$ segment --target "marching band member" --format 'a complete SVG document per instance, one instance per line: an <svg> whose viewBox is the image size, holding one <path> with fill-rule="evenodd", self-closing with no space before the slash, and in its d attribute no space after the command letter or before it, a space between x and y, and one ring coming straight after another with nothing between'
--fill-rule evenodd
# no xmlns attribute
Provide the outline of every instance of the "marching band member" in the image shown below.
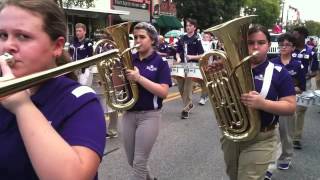
<svg viewBox="0 0 320 180"><path fill-rule="evenodd" d="M196 31L197 27L197 23L196 20L192 19L187 19L186 22L186 30L187 34L183 35L179 40L177 43L177 51L176 55L177 63L197 63L201 56L204 52L203 48L201 44L201 40L197 34ZM194 106L192 102L192 93L193 83L192 78L190 78L184 77L186 78L181 78L177 79L178 83L179 92L180 92L183 102L183 107L184 107L181 113L181 119L185 119L189 118L189 113L190 111ZM184 47L187 46L187 48Z"/></svg>
<svg viewBox="0 0 320 180"><path fill-rule="evenodd" d="M312 89L311 88L311 81L310 81L312 77L316 76L319 64L317 60L317 54L313 52L314 51L305 44L305 39L308 35L308 31L305 27L301 26L294 29L293 34L297 40L296 48L292 54L292 57L298 61L303 65L305 74L306 74L306 90ZM301 141L304 124L304 120L305 114L307 107L299 106L297 108L297 114L295 120L294 126L293 141L293 147L296 149L301 149L302 147Z"/></svg>
<svg viewBox="0 0 320 180"><path fill-rule="evenodd" d="M166 57L168 56L168 52L169 44L167 43L162 35L159 35L158 38L158 44L159 42L158 46L157 51L158 49L158 54L162 57Z"/></svg>
<svg viewBox="0 0 320 180"><path fill-rule="evenodd" d="M103 155L105 144L105 122L102 109L96 96L89 87L80 86L77 82L66 76L62 76L48 80L23 91L2 98L0 102L0 114L1 118L0 127L0 179L97 179L97 170ZM0 65L3 76L0 80L24 76L56 67L58 61L67 60L69 56L63 52L67 26L65 20L65 16L60 8L51 0L3 0L0 4L0 54L7 52L13 56L15 63L9 67L2 57L0 60Z"/></svg>
<svg viewBox="0 0 320 180"><path fill-rule="evenodd" d="M69 49L70 56L71 56L73 61L79 60L93 55L93 42L84 36L86 36L86 25L81 23L77 23L75 26L76 36L70 46ZM92 78L92 74L90 70L90 68L84 68L79 72L78 79L80 84L84 85L91 86Z"/></svg>
<svg viewBox="0 0 320 180"><path fill-rule="evenodd" d="M286 33L279 36L278 40L280 53L280 56L270 60L272 62L280 65L286 68L294 81L295 88L295 92L299 94L300 93L305 90L306 79L305 78L305 73L303 69L303 65L298 61L294 60L291 55L294 50L296 45L296 41L292 34ZM284 170L289 169L293 155L293 149L292 138L294 119L294 115L290 116L279 116L279 128L282 152L277 162L278 169ZM267 170L269 171L269 176L272 176L272 171Z"/></svg>
<svg viewBox="0 0 320 180"><path fill-rule="evenodd" d="M133 54L133 64L136 68L133 70L127 70L127 76L128 80L132 80L138 82L139 98L136 104L130 109L124 113L122 123L122 131L125 151L126 153L129 165L134 169L130 178L132 180L148 180L153 179L148 171L147 165L148 159L159 132L160 126L162 102L164 98L168 95L169 86L171 86L171 81L170 70L167 62L162 60L161 56L155 50L158 40L158 35L156 29L151 25L142 21L134 27L134 36L135 44L140 44L137 54Z"/></svg>
<svg viewBox="0 0 320 180"><path fill-rule="evenodd" d="M287 70L279 66L272 63L267 60L267 53L270 46L270 36L267 29L265 27L258 25L254 25L249 29L247 41L248 43L249 55L258 50L259 54L251 60L251 65L256 89L257 90L242 94L241 99L242 103L249 108L255 108L260 112L261 120L261 129L257 136L252 140L241 142L235 142L224 137L221 138L222 148L226 165L226 171L231 180L263 179L274 154L276 149L277 139L276 127L278 122L278 115L291 115L294 113L296 104L295 93L292 80ZM269 79L269 88L260 92L264 83L265 83L264 78ZM221 67L221 60L214 63L213 69Z"/></svg>
<svg viewBox="0 0 320 180"><path fill-rule="evenodd" d="M207 52L215 48L214 44L212 40L212 34L209 32L204 32L203 37L201 43L205 53L206 52ZM200 82L201 88L201 94L200 98L199 105L205 105L208 100L208 94L205 87L204 81L201 80Z"/></svg>

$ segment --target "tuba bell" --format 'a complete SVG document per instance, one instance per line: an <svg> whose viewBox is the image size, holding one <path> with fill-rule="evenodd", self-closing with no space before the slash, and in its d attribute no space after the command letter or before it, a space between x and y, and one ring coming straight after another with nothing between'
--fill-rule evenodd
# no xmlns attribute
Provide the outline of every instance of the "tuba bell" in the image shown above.
<svg viewBox="0 0 320 180"><path fill-rule="evenodd" d="M131 50L138 47L137 46L130 48L129 45L129 33L131 22L127 22L119 24L115 25L105 28L105 34L109 35L110 39L103 39L97 42L96 47L101 47L108 46L118 50L123 53L119 56L108 61L103 61L98 63L97 67L100 77L102 84L101 84L104 90L104 94L106 98L106 103L112 108L116 110L126 110L132 108L138 99L138 87L136 82L127 80L126 77L126 69L135 69L132 63ZM96 48L93 52L97 52Z"/></svg>
<svg viewBox="0 0 320 180"><path fill-rule="evenodd" d="M247 141L255 137L260 130L261 123L260 116L257 110L250 108L248 108L241 103L240 98L241 94L248 92L255 89L252 75L251 66L249 61L256 53L248 57L247 34L253 16L247 16L238 18L232 20L210 28L204 31L210 32L217 36L224 44L225 51L216 50L212 50L204 54L203 55L200 60L200 70L206 87L208 92L210 101L218 123L218 125L221 129L224 136L233 141ZM212 57L216 57L224 60L224 69L212 72L209 67Z"/></svg>

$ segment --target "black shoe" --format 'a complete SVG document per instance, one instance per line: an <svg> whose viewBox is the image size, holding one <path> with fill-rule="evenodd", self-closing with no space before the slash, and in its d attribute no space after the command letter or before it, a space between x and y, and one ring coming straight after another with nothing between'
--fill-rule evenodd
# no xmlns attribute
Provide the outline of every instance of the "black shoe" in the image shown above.
<svg viewBox="0 0 320 180"><path fill-rule="evenodd" d="M182 111L181 114L181 119L188 119L189 117L189 112L185 111Z"/></svg>
<svg viewBox="0 0 320 180"><path fill-rule="evenodd" d="M302 146L300 141L293 141L293 148L296 149L302 149Z"/></svg>
<svg viewBox="0 0 320 180"><path fill-rule="evenodd" d="M272 176L272 173L269 171L267 171L265 175L265 176L264 180L271 180Z"/></svg>

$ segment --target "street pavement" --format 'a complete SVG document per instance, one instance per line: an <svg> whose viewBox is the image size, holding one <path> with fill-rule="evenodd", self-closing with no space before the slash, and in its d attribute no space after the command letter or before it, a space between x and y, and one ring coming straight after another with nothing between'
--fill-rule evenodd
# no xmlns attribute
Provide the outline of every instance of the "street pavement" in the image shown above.
<svg viewBox="0 0 320 180"><path fill-rule="evenodd" d="M160 133L150 156L149 161L150 172L160 180L227 180L228 178L225 172L225 167L219 141L220 133L209 102L204 106L197 105L199 98L199 93L195 93L193 99L196 107L193 109L189 119L180 119L180 112L182 108L181 98L177 98L169 101L164 104L161 128ZM320 107L313 107L308 109L305 122L305 130L302 150L295 150L294 161L291 168L287 170L278 171L274 173L273 180L320 180L320 130L320 120L319 115ZM126 157L121 140L121 132L120 137L112 139L108 139L105 151L107 154L103 159L99 171L99 179L104 180L127 180L132 170L126 161ZM177 92L177 88L173 86L170 90L171 94ZM121 127L121 116L119 122L119 127Z"/></svg>

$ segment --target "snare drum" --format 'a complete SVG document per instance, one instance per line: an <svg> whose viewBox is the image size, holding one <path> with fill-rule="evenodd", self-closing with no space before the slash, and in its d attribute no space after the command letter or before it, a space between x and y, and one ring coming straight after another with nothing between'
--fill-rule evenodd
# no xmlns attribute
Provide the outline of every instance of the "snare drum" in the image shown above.
<svg viewBox="0 0 320 180"><path fill-rule="evenodd" d="M187 68L187 74L186 76L193 79L194 80L201 80L203 79L200 71L198 63L188 63Z"/></svg>
<svg viewBox="0 0 320 180"><path fill-rule="evenodd" d="M316 105L320 106L320 90L316 90L314 91L315 99L315 105Z"/></svg>
<svg viewBox="0 0 320 180"><path fill-rule="evenodd" d="M310 106L314 105L315 101L315 100L313 92L309 91L306 91L301 94L296 95L297 105L306 107L310 107Z"/></svg>
<svg viewBox="0 0 320 180"><path fill-rule="evenodd" d="M176 77L185 78L185 69L183 65L181 64L176 64L172 66L171 69L171 76Z"/></svg>

